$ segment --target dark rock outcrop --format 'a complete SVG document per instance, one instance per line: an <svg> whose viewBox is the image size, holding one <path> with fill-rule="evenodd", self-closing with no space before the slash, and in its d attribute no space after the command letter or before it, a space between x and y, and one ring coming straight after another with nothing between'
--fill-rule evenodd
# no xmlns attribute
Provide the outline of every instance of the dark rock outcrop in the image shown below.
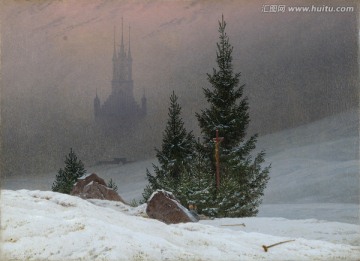
<svg viewBox="0 0 360 261"><path fill-rule="evenodd" d="M70 194L76 196L80 197L84 199L99 199L106 200L119 201L125 203L123 199L119 196L117 192L110 188L108 188L104 180L94 173L86 177L78 179L78 182L74 186Z"/></svg>
<svg viewBox="0 0 360 261"><path fill-rule="evenodd" d="M156 219L163 222L167 224L171 224L191 222L195 222L199 221L190 213L190 211L180 204L180 202L176 199L172 193L163 190L155 191L148 201L146 211L147 215L151 218Z"/></svg>

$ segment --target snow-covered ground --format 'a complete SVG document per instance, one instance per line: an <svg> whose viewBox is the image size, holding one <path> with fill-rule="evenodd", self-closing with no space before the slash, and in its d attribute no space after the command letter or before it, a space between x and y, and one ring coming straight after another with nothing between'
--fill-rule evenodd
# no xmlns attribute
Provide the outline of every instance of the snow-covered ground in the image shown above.
<svg viewBox="0 0 360 261"><path fill-rule="evenodd" d="M360 258L360 236L359 213L359 126L358 111L352 110L307 125L260 137L258 143L258 149L265 149L267 162L272 164L271 178L265 192L264 204L260 206L258 217L241 219L221 219L202 221L196 224L167 225L141 217L142 208L135 209L116 203L104 201L86 201L73 197L49 192L56 173L45 174L34 177L9 177L3 181L1 199L1 221L3 254L8 258L18 260L77 260L221 260L355 260ZM134 199L139 200L146 184L145 169L152 169L151 165L155 159L132 163L121 166L111 165L87 167L89 173L94 172L106 180L113 179L118 186L120 195L129 203ZM271 248L265 253L261 246L294 239L294 241Z"/></svg>
<svg viewBox="0 0 360 261"><path fill-rule="evenodd" d="M264 149L267 153L266 161L272 163L271 176L266 192L264 203L341 203L359 203L359 116L358 111L353 110L326 118L316 122L296 128L261 137L258 143L258 149Z"/></svg>
<svg viewBox="0 0 360 261"><path fill-rule="evenodd" d="M2 195L2 260L11 260L357 260L360 255L359 238L357 233L359 225L320 221L314 219L293 221L284 219L270 218L218 219L186 224L168 225L158 221L142 217L143 206L134 209L117 202L94 200L90 202L76 197L47 191L37 191L21 190L17 191L3 190ZM266 251L261 247L288 240L293 241L270 248Z"/></svg>

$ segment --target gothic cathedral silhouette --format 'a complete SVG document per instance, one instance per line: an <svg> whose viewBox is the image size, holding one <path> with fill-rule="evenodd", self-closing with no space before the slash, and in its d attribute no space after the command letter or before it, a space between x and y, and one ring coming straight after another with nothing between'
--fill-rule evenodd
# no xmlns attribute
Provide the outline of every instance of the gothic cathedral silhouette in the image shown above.
<svg viewBox="0 0 360 261"><path fill-rule="evenodd" d="M115 37L115 27L114 30L114 46L112 62L113 64L113 69L111 85L112 87L111 93L105 102L102 105L97 94L94 100L94 111L95 121L105 127L112 127L119 128L133 126L138 121L145 116L147 112L146 100L145 93L141 100L141 106L138 105L134 98L133 91L132 66L132 59L130 41L130 25L129 28L128 51L126 54L123 37L123 20L122 23L121 41L119 50L117 52Z"/></svg>

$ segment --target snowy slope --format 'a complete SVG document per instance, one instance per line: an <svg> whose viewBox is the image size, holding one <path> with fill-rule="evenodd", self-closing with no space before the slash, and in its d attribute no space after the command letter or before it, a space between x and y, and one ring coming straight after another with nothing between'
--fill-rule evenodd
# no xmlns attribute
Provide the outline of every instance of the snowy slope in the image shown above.
<svg viewBox="0 0 360 261"><path fill-rule="evenodd" d="M360 224L359 200L360 196L359 189L360 185L359 180L359 114L357 110L353 110L331 116L316 122L259 138L258 149L265 149L267 154L266 161L272 163L271 178L265 191L264 204L260 206L259 216L268 217L282 217L294 219L312 218Z"/></svg>
<svg viewBox="0 0 360 261"><path fill-rule="evenodd" d="M102 207L76 197L50 192L22 190L18 191L2 190L1 201L2 214L1 219L2 238L1 251L1 260L159 260L315 260L356 260L360 255L359 238L356 238L354 231L358 230L359 226L355 225L307 220L295 222L283 219L259 219L255 218L239 219L225 219L187 224L169 225L153 220L129 214L137 213L117 202L118 208L112 202L102 201ZM266 251L261 247L286 240L295 240L285 244L279 245ZM245 222L245 229L240 226L222 226ZM269 232L276 235L265 234Z"/></svg>
<svg viewBox="0 0 360 261"><path fill-rule="evenodd" d="M266 150L267 154L266 160L272 163L271 176L266 192L264 203L350 203L359 204L359 125L358 112L354 110L344 113L338 114L304 126L261 137L258 143L258 148Z"/></svg>

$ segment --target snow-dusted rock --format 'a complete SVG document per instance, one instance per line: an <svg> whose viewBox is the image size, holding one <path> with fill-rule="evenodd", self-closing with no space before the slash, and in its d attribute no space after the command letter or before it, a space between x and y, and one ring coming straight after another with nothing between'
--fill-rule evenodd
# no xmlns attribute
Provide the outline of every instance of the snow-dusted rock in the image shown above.
<svg viewBox="0 0 360 261"><path fill-rule="evenodd" d="M78 181L73 188L70 194L76 196L78 196L84 199L99 199L116 201L120 201L124 203L125 203L123 199L119 196L117 192L110 188L108 188L104 180L96 175L95 173L92 174L84 178L78 179Z"/></svg>
<svg viewBox="0 0 360 261"><path fill-rule="evenodd" d="M149 217L159 220L167 224L173 224L191 222L197 222L198 220L192 215L190 211L180 204L180 202L175 198L173 194L164 190L158 190L154 192L148 201L146 212Z"/></svg>

